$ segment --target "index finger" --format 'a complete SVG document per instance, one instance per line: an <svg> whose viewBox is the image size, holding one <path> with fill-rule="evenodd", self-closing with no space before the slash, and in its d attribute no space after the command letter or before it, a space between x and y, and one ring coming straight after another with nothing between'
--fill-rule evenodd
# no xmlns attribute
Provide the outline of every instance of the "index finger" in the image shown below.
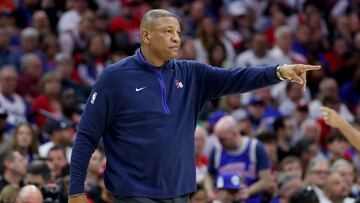
<svg viewBox="0 0 360 203"><path fill-rule="evenodd" d="M322 67L318 65L302 65L302 68L306 69L305 70L305 71L318 70Z"/></svg>

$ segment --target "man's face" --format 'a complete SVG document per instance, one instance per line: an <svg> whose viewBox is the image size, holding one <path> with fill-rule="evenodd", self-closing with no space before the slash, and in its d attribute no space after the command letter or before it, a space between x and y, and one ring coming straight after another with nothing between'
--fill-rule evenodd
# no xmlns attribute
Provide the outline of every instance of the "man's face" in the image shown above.
<svg viewBox="0 0 360 203"><path fill-rule="evenodd" d="M3 70L3 71L0 77L0 82L1 90L3 93L4 94L10 94L14 93L15 89L16 89L18 76L16 72L15 71L11 69L6 69L8 70Z"/></svg>
<svg viewBox="0 0 360 203"><path fill-rule="evenodd" d="M175 58L178 54L181 42L180 35L180 25L177 19L172 17L164 17L162 18L158 18L155 23L153 27L148 29L149 33L149 37L148 46L159 59L166 61Z"/></svg>
<svg viewBox="0 0 360 203"><path fill-rule="evenodd" d="M236 149L237 145L236 144L236 139L237 133L230 129L223 129L216 132L215 132L218 137L220 143L224 149L228 150L232 150Z"/></svg>
<svg viewBox="0 0 360 203"><path fill-rule="evenodd" d="M299 162L295 161L289 163L284 166L284 170L285 172L293 174L299 177L303 177L301 176L303 175L302 168Z"/></svg>
<svg viewBox="0 0 360 203"><path fill-rule="evenodd" d="M335 174L330 175L326 182L325 191L328 196L333 199L342 199L346 197L348 191L347 190L345 182L341 177L339 174L335 173Z"/></svg>
<svg viewBox="0 0 360 203"><path fill-rule="evenodd" d="M354 181L354 170L352 166L345 164L343 165L338 166L337 171L342 178L345 182L348 187L350 188L352 185Z"/></svg>
<svg viewBox="0 0 360 203"><path fill-rule="evenodd" d="M25 175L27 171L27 165L28 163L26 158L18 152L15 152L14 154L13 167L13 171L18 174L23 175Z"/></svg>
<svg viewBox="0 0 360 203"><path fill-rule="evenodd" d="M67 160L62 150L53 150L48 153L49 167L52 171L53 174L57 177L61 174L61 170L67 165Z"/></svg>
<svg viewBox="0 0 360 203"><path fill-rule="evenodd" d="M311 172L312 176L312 180L316 186L322 188L326 185L325 184L330 172L329 169L329 165L324 163L318 163Z"/></svg>

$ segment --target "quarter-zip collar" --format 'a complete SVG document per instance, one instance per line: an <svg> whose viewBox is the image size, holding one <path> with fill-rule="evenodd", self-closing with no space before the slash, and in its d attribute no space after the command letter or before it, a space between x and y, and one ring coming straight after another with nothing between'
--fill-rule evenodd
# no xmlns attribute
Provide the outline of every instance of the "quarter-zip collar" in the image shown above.
<svg viewBox="0 0 360 203"><path fill-rule="evenodd" d="M141 48L139 48L136 50L136 54L140 62L148 68L152 69L150 70L162 71L167 70L165 69L170 68L173 61L174 60L169 60L165 62L165 64L160 67L158 67L148 62L143 55L141 51Z"/></svg>

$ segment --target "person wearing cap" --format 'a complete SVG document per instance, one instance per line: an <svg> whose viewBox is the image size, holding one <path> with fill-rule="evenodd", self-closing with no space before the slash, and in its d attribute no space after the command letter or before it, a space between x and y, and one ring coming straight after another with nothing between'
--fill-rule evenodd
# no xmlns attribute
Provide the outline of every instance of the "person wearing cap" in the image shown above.
<svg viewBox="0 0 360 203"><path fill-rule="evenodd" d="M55 146L60 146L66 148L66 154L68 159L70 160L72 148L71 147L73 140L74 131L73 128L73 123L67 119L50 119L50 118L46 121L45 126L46 132L50 137L50 141L44 144L39 147L39 155L44 158L46 157L50 149Z"/></svg>
<svg viewBox="0 0 360 203"><path fill-rule="evenodd" d="M225 69L217 68L194 61L175 60L180 48L180 24L175 15L165 10L155 9L145 13L140 24L140 30L141 48L133 55L117 62L104 69L94 85L81 118L72 152L70 171L70 183L69 202L84 203L88 201L84 192L84 182L89 159L102 137L107 161L107 166L104 173L105 187L114 195L114 202L188 202L189 194L196 190L195 165L194 132L197 119L202 109L209 100L225 95L245 92L274 84L286 79L306 86L306 71L319 69L319 66L303 65L290 65Z"/></svg>
<svg viewBox="0 0 360 203"><path fill-rule="evenodd" d="M227 174L231 174L238 175L243 188L237 188L234 192L236 202L237 201L244 201L247 203L260 203L261 201L260 193L265 191L275 184L273 175L271 174L269 157L261 143L256 138L243 137L240 135L238 127L234 118L230 116L225 116L216 123L214 132L218 138L221 145L214 148L210 157L209 158L209 174L204 182L210 198L217 199L219 194L217 194L213 187L214 181L217 188L219 178Z"/></svg>

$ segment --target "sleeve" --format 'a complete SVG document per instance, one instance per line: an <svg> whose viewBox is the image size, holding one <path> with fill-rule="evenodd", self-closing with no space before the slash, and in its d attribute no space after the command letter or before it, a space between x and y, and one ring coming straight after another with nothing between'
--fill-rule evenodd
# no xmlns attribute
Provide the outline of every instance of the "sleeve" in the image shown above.
<svg viewBox="0 0 360 203"><path fill-rule="evenodd" d="M84 185L88 164L91 156L97 146L100 139L112 123L117 111L119 98L115 83L109 71L104 70L97 80L87 101L83 114L82 114L72 152L70 168L70 188L69 195L76 194L84 192Z"/></svg>
<svg viewBox="0 0 360 203"><path fill-rule="evenodd" d="M195 75L200 94L206 99L208 100L230 94L241 93L247 92L256 89L275 84L281 81L277 78L276 73L276 66L248 67L244 68L244 67L225 69L214 67L196 62L190 62L195 67Z"/></svg>
<svg viewBox="0 0 360 203"><path fill-rule="evenodd" d="M270 160L268 155L264 148L263 144L259 141L258 140L256 147L256 158L257 162L256 164L257 172L262 171L260 170L270 169Z"/></svg>

